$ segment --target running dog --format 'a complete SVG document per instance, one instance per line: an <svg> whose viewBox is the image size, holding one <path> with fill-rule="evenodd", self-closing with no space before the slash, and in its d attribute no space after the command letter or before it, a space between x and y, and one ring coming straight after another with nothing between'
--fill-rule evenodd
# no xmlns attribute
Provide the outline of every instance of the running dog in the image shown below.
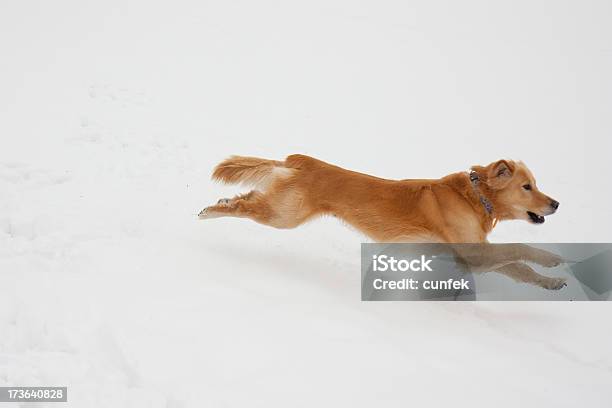
<svg viewBox="0 0 612 408"><path fill-rule="evenodd" d="M220 200L214 205L204 208L199 214L200 219L227 217L249 218L259 223L277 228L294 228L318 216L331 215L344 221L377 242L487 243L487 236L499 221L521 219L537 224L544 223L545 217L558 211L559 202L539 191L533 175L524 163L501 159L486 166L473 166L469 172L458 172L439 179L426 179L388 180L344 169L305 155L296 154L279 161L250 157L232 156L215 167L212 178L223 183L252 185L254 189L248 193ZM479 269L493 269L518 281L532 283L548 289L559 289L565 285L565 279L543 277L522 261L534 262L547 267L556 266L564 261L557 255L524 245L511 248L491 245L486 257L478 260ZM467 254L474 260L475 253Z"/></svg>

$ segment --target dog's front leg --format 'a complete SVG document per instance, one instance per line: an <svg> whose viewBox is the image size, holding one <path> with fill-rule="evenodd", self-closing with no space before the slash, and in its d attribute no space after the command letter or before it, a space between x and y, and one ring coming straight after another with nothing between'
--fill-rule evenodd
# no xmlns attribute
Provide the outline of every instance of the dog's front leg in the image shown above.
<svg viewBox="0 0 612 408"><path fill-rule="evenodd" d="M565 260L560 256L554 253L525 244L497 244L498 249L494 250L498 254L502 254L508 259L516 261L522 261L531 262L546 267L555 267L565 262Z"/></svg>
<svg viewBox="0 0 612 408"><path fill-rule="evenodd" d="M524 248L523 249L522 259L529 262L532 262L545 267L555 267L561 264L566 262L562 257L554 253L541 249L521 244Z"/></svg>
<svg viewBox="0 0 612 408"><path fill-rule="evenodd" d="M529 266L523 263L512 263L494 270L509 277L518 282L530 283L546 289L554 290L558 290L566 286L566 279L562 278L553 278L545 276L539 274Z"/></svg>
<svg viewBox="0 0 612 408"><path fill-rule="evenodd" d="M483 243L479 244L458 244L453 246L456 252L472 271L479 272L485 272L491 270L498 269L506 265L518 262L532 262L545 267L555 267L565 262L563 258L558 255L548 251L522 244L498 244Z"/></svg>

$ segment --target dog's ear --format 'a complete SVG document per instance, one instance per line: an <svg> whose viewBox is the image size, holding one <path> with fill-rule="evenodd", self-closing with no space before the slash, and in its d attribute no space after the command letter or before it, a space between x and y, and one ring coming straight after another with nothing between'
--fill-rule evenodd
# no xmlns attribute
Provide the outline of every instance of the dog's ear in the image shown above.
<svg viewBox="0 0 612 408"><path fill-rule="evenodd" d="M487 168L487 184L490 188L495 189L501 189L507 186L513 176L515 167L513 161L502 160L498 161L490 164Z"/></svg>

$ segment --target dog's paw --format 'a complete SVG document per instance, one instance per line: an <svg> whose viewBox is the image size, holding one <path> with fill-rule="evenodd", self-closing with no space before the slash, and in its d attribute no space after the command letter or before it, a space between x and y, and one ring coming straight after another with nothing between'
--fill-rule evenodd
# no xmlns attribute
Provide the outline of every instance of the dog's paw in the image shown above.
<svg viewBox="0 0 612 408"><path fill-rule="evenodd" d="M546 277L539 282L540 286L546 289L553 290L559 290L566 286L567 286L566 279L564 278L550 278Z"/></svg>
<svg viewBox="0 0 612 408"><path fill-rule="evenodd" d="M206 219L209 213L209 207L206 207L199 212L198 217L200 219Z"/></svg>
<svg viewBox="0 0 612 408"><path fill-rule="evenodd" d="M224 214L224 206L220 205L217 205L219 204L207 207L200 211L199 215L198 213L198 218L202 220L206 219L210 219L222 217Z"/></svg>
<svg viewBox="0 0 612 408"><path fill-rule="evenodd" d="M558 266L566 262L561 256L554 253L543 250L539 250L533 260L536 263L542 266L550 268Z"/></svg>
<svg viewBox="0 0 612 408"><path fill-rule="evenodd" d="M227 198L219 199L215 205L212 205L205 208L198 214L198 219L207 219L216 218L220 217L225 210L232 206L234 200Z"/></svg>

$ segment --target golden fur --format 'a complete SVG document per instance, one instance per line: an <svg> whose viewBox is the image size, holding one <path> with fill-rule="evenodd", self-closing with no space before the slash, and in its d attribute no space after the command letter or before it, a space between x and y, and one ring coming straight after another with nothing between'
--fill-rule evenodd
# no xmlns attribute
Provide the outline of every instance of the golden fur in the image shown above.
<svg viewBox="0 0 612 408"><path fill-rule="evenodd" d="M222 216L245 217L260 223L278 228L293 228L315 217L328 214L340 218L375 241L382 242L484 242L497 221L511 219L530 219L528 211L543 216L556 211L551 205L555 201L538 191L533 175L522 162L502 160L483 166L473 166L472 171L479 176L475 186L467 172L454 173L440 179L424 180L388 180L344 169L304 155L296 154L279 161L247 157L233 156L219 164L213 172L213 179L229 184L240 183L257 186L254 191L229 199L224 199L202 211L200 218L214 218ZM488 213L481 200L481 195L491 203L492 211ZM525 184L532 186L530 191L524 189Z"/></svg>
<svg viewBox="0 0 612 408"><path fill-rule="evenodd" d="M559 289L566 285L564 279L546 277L535 272L525 261L551 267L563 262L556 254L519 244L495 245L486 244L487 236L499 220L522 219L537 223L544 222L544 216L555 212L560 204L539 191L532 173L522 162L500 160L485 166L472 166L471 173L461 172L430 180L388 180L344 169L304 155L295 154L279 161L248 157L232 156L214 168L213 179L230 184L240 183L255 186L254 190L230 199L223 199L201 211L198 217L205 219L229 216L249 218L259 223L278 228L294 228L313 218L324 215L332 215L341 219L374 240L380 242L479 243L487 246L460 246L455 249L474 271L494 270L521 282L527 282L549 289Z"/></svg>

